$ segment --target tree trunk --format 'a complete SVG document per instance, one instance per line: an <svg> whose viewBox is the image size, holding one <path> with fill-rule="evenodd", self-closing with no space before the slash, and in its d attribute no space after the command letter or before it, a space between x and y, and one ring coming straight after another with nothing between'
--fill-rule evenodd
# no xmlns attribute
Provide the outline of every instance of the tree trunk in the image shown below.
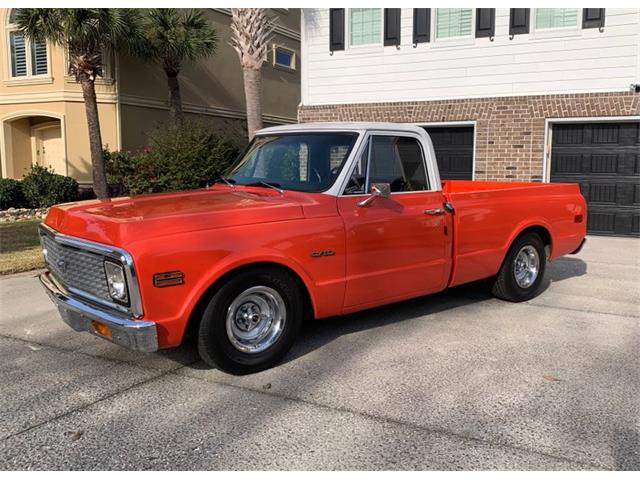
<svg viewBox="0 0 640 480"><path fill-rule="evenodd" d="M247 116L248 136L250 141L254 138L255 132L263 127L262 118L262 100L261 96L262 92L261 83L261 70L247 68L243 68L244 84Z"/></svg>
<svg viewBox="0 0 640 480"><path fill-rule="evenodd" d="M173 72L165 71L167 78L169 90L169 115L171 123L175 125L182 125L184 118L182 107L181 95L177 72Z"/></svg>
<svg viewBox="0 0 640 480"><path fill-rule="evenodd" d="M110 198L107 184L100 127L94 81L89 78L80 81L83 94L89 133L90 150L92 166L93 188L95 195L100 199Z"/></svg>

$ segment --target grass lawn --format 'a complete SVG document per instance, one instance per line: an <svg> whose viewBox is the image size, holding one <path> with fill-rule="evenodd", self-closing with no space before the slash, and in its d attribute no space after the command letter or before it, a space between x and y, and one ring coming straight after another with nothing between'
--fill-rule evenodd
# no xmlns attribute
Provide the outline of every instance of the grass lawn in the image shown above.
<svg viewBox="0 0 640 480"><path fill-rule="evenodd" d="M37 228L41 220L27 220L0 224L0 275L26 271L44 267Z"/></svg>

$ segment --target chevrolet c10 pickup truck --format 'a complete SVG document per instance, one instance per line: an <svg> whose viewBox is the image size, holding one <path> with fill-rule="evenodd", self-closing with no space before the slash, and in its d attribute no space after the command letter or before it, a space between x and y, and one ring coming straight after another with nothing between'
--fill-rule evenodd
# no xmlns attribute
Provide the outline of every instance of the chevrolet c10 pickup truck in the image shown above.
<svg viewBox="0 0 640 480"><path fill-rule="evenodd" d="M485 278L495 297L514 302L526 301L539 293L547 261L578 251L586 240L586 204L577 184L440 180L433 146L425 130L413 125L376 123L318 123L263 128L218 182L201 190L77 202L52 207L39 231L47 270L39 278L67 324L77 331L86 331L127 348L147 352L178 346L189 331L196 335L199 353L205 362L237 375L272 367L288 352L304 320L336 316L435 292Z"/></svg>

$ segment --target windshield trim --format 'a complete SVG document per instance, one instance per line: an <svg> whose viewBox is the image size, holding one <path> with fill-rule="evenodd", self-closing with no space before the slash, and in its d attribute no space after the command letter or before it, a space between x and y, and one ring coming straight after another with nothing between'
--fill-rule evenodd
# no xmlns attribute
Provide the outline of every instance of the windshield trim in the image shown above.
<svg viewBox="0 0 640 480"><path fill-rule="evenodd" d="M302 193L326 193L333 189L337 182L339 182L354 152L357 148L362 135L362 131L343 129L330 130L318 129L305 130L282 132L272 132L257 133L254 137L245 147L236 158L232 164L224 171L223 176L228 179L231 172L238 162L242 160L251 149L256 139L263 137L275 137L300 136L309 134L318 135L353 135L353 140L348 150L345 155L339 170L335 178L326 188L319 190L305 190L287 187L286 185L279 188L284 191L290 191ZM239 183L234 183L234 186L239 187L247 186L247 184Z"/></svg>

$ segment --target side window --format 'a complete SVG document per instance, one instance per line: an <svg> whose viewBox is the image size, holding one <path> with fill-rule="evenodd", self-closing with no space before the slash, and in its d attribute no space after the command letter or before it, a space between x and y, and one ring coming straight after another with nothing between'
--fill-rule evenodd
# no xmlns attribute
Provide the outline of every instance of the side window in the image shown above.
<svg viewBox="0 0 640 480"><path fill-rule="evenodd" d="M410 137L376 136L372 138L370 165L369 183L390 183L391 192L403 192L429 190L422 151L421 147L417 139Z"/></svg>

